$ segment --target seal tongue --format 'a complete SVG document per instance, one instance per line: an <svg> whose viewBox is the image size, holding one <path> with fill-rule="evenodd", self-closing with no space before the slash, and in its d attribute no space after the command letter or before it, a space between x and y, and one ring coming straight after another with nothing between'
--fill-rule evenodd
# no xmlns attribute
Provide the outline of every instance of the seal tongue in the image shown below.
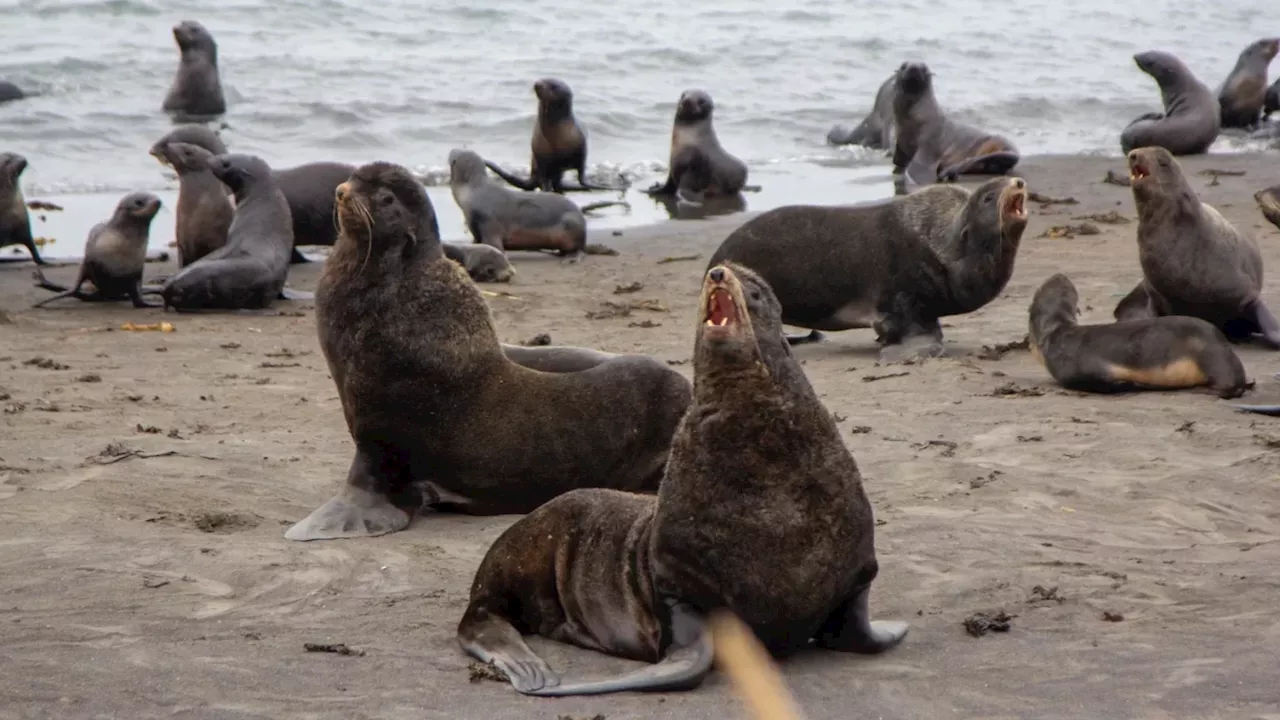
<svg viewBox="0 0 1280 720"><path fill-rule="evenodd" d="M1134 179L1142 179L1148 176L1148 174L1141 161L1136 159L1132 162L1131 169L1131 174Z"/></svg>
<svg viewBox="0 0 1280 720"><path fill-rule="evenodd" d="M737 311L730 294L726 289L717 288L712 290L708 298L707 317L706 324L721 327L737 320Z"/></svg>

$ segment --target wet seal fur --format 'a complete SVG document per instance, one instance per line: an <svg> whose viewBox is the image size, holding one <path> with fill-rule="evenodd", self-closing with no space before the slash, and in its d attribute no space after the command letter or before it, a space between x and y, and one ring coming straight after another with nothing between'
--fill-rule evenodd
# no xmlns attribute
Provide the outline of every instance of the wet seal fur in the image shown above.
<svg viewBox="0 0 1280 720"><path fill-rule="evenodd" d="M894 144L894 126L893 103L897 73L893 73L880 86L875 96L872 110L857 127L851 129L844 125L836 125L827 134L827 143L833 145L856 145L876 149L891 149Z"/></svg>
<svg viewBox="0 0 1280 720"><path fill-rule="evenodd" d="M786 206L763 213L731 233L711 257L710 266L729 261L749 267L766 279L781 302L783 323L814 330L809 336L788 338L795 343L821 339L821 331L875 328L883 361L900 360L912 355L943 355L941 317L970 313L996 298L1012 275L1026 219L1026 182L1017 177L992 178L972 191L957 185L935 185L885 201L855 206Z"/></svg>
<svg viewBox="0 0 1280 720"><path fill-rule="evenodd" d="M691 201L732 196L745 190L748 171L746 164L726 151L719 142L713 123L714 104L709 94L700 90L687 90L679 97L673 123L668 175L664 182L656 183L645 192L651 195L666 196L678 195Z"/></svg>
<svg viewBox="0 0 1280 720"><path fill-rule="evenodd" d="M1131 150L1127 156L1130 183L1138 217L1137 237L1143 280L1115 306L1114 315L1117 320L1176 315L1202 318L1220 329L1233 342L1243 341L1258 332L1271 345L1280 350L1280 323L1262 301L1263 263L1256 241L1230 224L1216 209L1200 201L1171 152L1157 146Z"/></svg>
<svg viewBox="0 0 1280 720"><path fill-rule="evenodd" d="M463 266L474 281L480 283L500 283L507 282L514 276L515 271L504 253L497 248L481 243L453 243L445 242L442 246L447 257Z"/></svg>
<svg viewBox="0 0 1280 720"><path fill-rule="evenodd" d="M1262 119L1268 90L1267 83L1268 66L1280 50L1280 39L1265 38L1254 41L1242 51L1233 69L1218 90L1218 98L1221 114L1221 125L1225 128L1242 128L1249 129L1255 127Z"/></svg>
<svg viewBox="0 0 1280 720"><path fill-rule="evenodd" d="M40 255L31 232L30 221L25 199L21 189L20 178L29 163L24 156L14 153L0 153L0 248L12 245L21 245L28 250L33 261L38 265L48 264Z"/></svg>
<svg viewBox="0 0 1280 720"><path fill-rule="evenodd" d="M665 466L671 437L691 398L690 384L682 376L651 357L631 355L612 358L579 372L544 373L523 367L504 356L487 303L461 266L443 254L435 213L423 187L405 168L382 161L361 166L336 191L340 235L318 281L315 303L319 341L342 402L356 453L341 492L286 532L291 541L380 535L404 529L414 514L428 508L457 510L474 514L525 513L576 487L609 487L637 491L655 490Z"/></svg>
<svg viewBox="0 0 1280 720"><path fill-rule="evenodd" d="M178 119L210 117L226 113L226 104L220 80L217 59L217 46L210 32L197 21L184 21L173 27L173 35L180 51L179 65L174 79L161 108Z"/></svg>
<svg viewBox="0 0 1280 720"><path fill-rule="evenodd" d="M854 459L782 336L780 309L766 282L740 266L716 266L707 271L700 298L694 357L694 398L672 442L671 455L657 498L609 490L577 490L551 501L511 526L489 549L472 583L470 603L458 628L458 641L466 653L503 671L519 692L535 695L578 695L640 690L684 690L698 686L712 665L713 649L706 616L725 609L741 618L773 655L784 658L811 644L843 652L880 653L898 644L908 632L904 622L871 622L868 611L869 589L879 570L874 548L874 518ZM550 667L529 648L521 635L529 633L630 659L657 663L612 679L562 684Z"/></svg>
<svg viewBox="0 0 1280 720"><path fill-rule="evenodd" d="M1181 60L1169 53L1158 51L1148 51L1132 56L1136 65L1155 80L1160 88L1164 113L1147 113L1136 118L1122 131L1120 139L1122 151L1126 153L1135 148L1154 145L1164 147L1176 156L1206 153L1220 133L1219 106L1213 92L1193 74Z"/></svg>
<svg viewBox="0 0 1280 720"><path fill-rule="evenodd" d="M1032 354L1057 382L1068 389L1104 393L1143 389L1164 390L1207 386L1222 398L1237 398L1254 385L1247 378L1243 365L1223 333L1208 322L1197 318L1177 316L1139 319L1106 324L1078 325L1079 303L1077 289L1067 276L1055 273L1036 291L1029 310L1030 345Z"/></svg>
<svg viewBox="0 0 1280 720"><path fill-rule="evenodd" d="M210 163L214 155L199 145L182 142L170 142L153 145L152 152L161 162L173 168L179 177L179 186L175 232L179 268L185 267L225 245L235 212L227 194L228 188L213 174Z"/></svg>
<svg viewBox="0 0 1280 720"><path fill-rule="evenodd" d="M944 114L935 97L932 73L926 63L904 62L896 73L893 103L896 136L893 155L893 172L919 185L954 181L962 175L1005 175L1015 167L1020 157L1015 145L1008 139L950 119Z"/></svg>

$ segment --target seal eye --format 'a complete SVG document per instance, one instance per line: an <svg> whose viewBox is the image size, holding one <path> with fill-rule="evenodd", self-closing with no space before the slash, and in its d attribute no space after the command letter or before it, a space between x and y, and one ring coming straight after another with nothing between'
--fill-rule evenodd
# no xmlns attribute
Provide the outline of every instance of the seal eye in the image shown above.
<svg viewBox="0 0 1280 720"><path fill-rule="evenodd" d="M379 204L384 207L391 206L395 201L395 196L388 192L385 192L380 195Z"/></svg>

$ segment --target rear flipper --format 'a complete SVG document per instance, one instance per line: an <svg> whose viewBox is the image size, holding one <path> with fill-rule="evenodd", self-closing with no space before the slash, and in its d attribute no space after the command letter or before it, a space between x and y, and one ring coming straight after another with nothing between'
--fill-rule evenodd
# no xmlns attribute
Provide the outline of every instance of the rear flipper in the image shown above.
<svg viewBox="0 0 1280 720"><path fill-rule="evenodd" d="M314 294L310 292L293 290L287 287L280 290L279 299L299 301L314 301Z"/></svg>
<svg viewBox="0 0 1280 720"><path fill-rule="evenodd" d="M1272 416L1280 416L1280 405L1236 405L1231 406L1243 412L1267 415Z"/></svg>
<svg viewBox="0 0 1280 720"><path fill-rule="evenodd" d="M1144 282L1140 282L1137 286L1119 302L1113 312L1114 318L1119 321L1153 318L1156 314L1153 308Z"/></svg>
<svg viewBox="0 0 1280 720"><path fill-rule="evenodd" d="M163 303L152 303L145 301L142 297L140 283L136 282L129 288L128 295L132 303L134 308L155 308L162 307Z"/></svg>
<svg viewBox="0 0 1280 720"><path fill-rule="evenodd" d="M505 618L490 613L486 608L472 605L467 611L459 625L457 636L461 648L469 655L485 663L490 663L503 672L516 690L525 694L530 694L559 684L559 678L541 658L537 656L525 642L518 630Z"/></svg>
<svg viewBox="0 0 1280 720"><path fill-rule="evenodd" d="M65 293L71 290L72 288L55 283L49 280L44 275L41 269L37 267L32 274L36 287L58 293Z"/></svg>
<svg viewBox="0 0 1280 720"><path fill-rule="evenodd" d="M844 605L837 609L828 617L815 636L816 645L831 650L864 654L875 654L883 652L899 644L908 633L908 624L898 621L871 621L869 617L869 595L870 585L866 585L856 592Z"/></svg>
<svg viewBox="0 0 1280 720"><path fill-rule="evenodd" d="M584 213L589 213L595 210L602 209L607 207L616 206L625 207L629 212L632 206L627 202L619 200L620 201L603 201L589 204L579 207L580 211Z"/></svg>
<svg viewBox="0 0 1280 720"><path fill-rule="evenodd" d="M1258 331L1273 348L1280 349L1280 323L1259 297L1246 310L1246 315L1251 316L1258 327Z"/></svg>
<svg viewBox="0 0 1280 720"><path fill-rule="evenodd" d="M806 335L784 335L787 342L791 345L796 345L820 342L825 338L824 334L817 330L812 330Z"/></svg>
<svg viewBox="0 0 1280 720"><path fill-rule="evenodd" d="M290 260L290 264L294 264L307 263L311 262L306 256L301 253L299 249L295 246L292 251Z"/></svg>
<svg viewBox="0 0 1280 720"><path fill-rule="evenodd" d="M506 172L496 165L489 161L485 162L486 167L497 175L509 184L522 190L531 191L538 189L538 182L533 178L521 178Z"/></svg>
<svg viewBox="0 0 1280 720"><path fill-rule="evenodd" d="M957 180L960 175L1003 175L1008 173L1018 162L1020 158L1019 153L1006 151L979 156L962 161L948 167L939 169L937 179L941 182L951 182Z"/></svg>

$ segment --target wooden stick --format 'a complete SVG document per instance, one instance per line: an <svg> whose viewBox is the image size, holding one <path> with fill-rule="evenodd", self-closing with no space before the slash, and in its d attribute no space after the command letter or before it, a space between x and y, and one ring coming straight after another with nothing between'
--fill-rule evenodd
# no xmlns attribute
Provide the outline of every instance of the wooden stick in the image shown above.
<svg viewBox="0 0 1280 720"><path fill-rule="evenodd" d="M716 663L728 676L745 703L751 716L757 720L803 720L803 716L784 683L775 663L749 627L729 611L716 611L708 620L713 639Z"/></svg>

